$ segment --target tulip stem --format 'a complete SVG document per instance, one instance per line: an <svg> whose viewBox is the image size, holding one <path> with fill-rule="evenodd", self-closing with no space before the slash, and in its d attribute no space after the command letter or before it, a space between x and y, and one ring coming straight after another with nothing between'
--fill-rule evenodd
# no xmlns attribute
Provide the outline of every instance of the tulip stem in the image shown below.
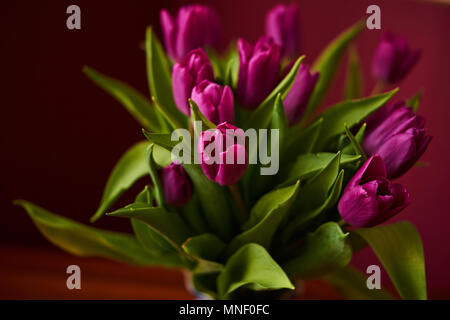
<svg viewBox="0 0 450 320"><path fill-rule="evenodd" d="M236 204L239 209L244 215L246 217L248 217L248 214L243 200L239 191L237 187L237 185L228 185L229 189Z"/></svg>
<svg viewBox="0 0 450 320"><path fill-rule="evenodd" d="M191 118L189 118L189 132L192 138L194 135L194 129Z"/></svg>

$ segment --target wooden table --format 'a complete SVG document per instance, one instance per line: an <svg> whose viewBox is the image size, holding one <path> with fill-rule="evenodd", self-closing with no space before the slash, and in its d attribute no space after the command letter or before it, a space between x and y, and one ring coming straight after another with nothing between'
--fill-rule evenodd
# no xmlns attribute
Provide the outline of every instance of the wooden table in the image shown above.
<svg viewBox="0 0 450 320"><path fill-rule="evenodd" d="M107 260L96 258L83 258L72 256L55 248L35 246L0 245L1 254L0 267L0 299L191 299L195 298L184 288L183 277L180 271L153 267L151 268L135 267ZM305 290L305 299L338 299L339 297L331 287L320 281L314 281L306 283ZM68 290L66 284L67 277L66 270L69 265L78 265L81 270L81 290Z"/></svg>

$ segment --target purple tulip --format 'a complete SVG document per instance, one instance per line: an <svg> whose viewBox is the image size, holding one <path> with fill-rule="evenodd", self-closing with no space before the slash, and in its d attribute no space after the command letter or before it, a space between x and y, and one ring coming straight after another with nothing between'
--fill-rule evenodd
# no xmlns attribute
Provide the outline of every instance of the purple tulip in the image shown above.
<svg viewBox="0 0 450 320"><path fill-rule="evenodd" d="M203 115L210 121L216 124L224 122L234 123L234 103L232 90L228 85L223 88L217 84L203 79L192 91L191 98L198 106Z"/></svg>
<svg viewBox="0 0 450 320"><path fill-rule="evenodd" d="M312 92L319 77L319 73L317 72L311 74L307 65L301 64L295 79L292 85L283 102L284 107L289 126L293 126L299 121L305 110Z"/></svg>
<svg viewBox="0 0 450 320"><path fill-rule="evenodd" d="M190 5L179 8L175 20L166 9L160 11L160 18L164 39L165 46L170 57L175 60L179 60L191 50L202 47L206 45L217 48L220 30L220 26L218 16L215 10L207 6L201 5Z"/></svg>
<svg viewBox="0 0 450 320"><path fill-rule="evenodd" d="M250 109L256 108L267 96L275 87L279 80L281 52L280 47L274 43L272 39L263 37L257 41L253 49L249 43L242 39L238 39L238 50L240 62L239 73L237 87L237 92L238 98L243 108Z"/></svg>
<svg viewBox="0 0 450 320"><path fill-rule="evenodd" d="M209 179L223 186L236 184L242 178L248 166L247 154L245 146L245 135L243 131L232 125L225 122L218 125L216 130L203 131L198 142L198 152L201 158L201 166L204 173Z"/></svg>
<svg viewBox="0 0 450 320"><path fill-rule="evenodd" d="M214 78L213 69L206 53L203 49L199 48L189 52L182 60L175 64L172 70L172 89L175 102L179 110L183 113L188 116L190 115L190 108L188 100L191 96L192 89L203 80L213 80Z"/></svg>
<svg viewBox="0 0 450 320"><path fill-rule="evenodd" d="M276 44L280 46L283 50L284 55L291 57L295 56L299 53L300 47L300 32L299 13L298 6L294 4L290 5L277 5L268 12L266 16L265 25L266 36L272 38Z"/></svg>
<svg viewBox="0 0 450 320"><path fill-rule="evenodd" d="M399 177L409 170L425 151L432 138L426 134L424 127L426 122L423 117L416 114L401 101L388 104L382 107L367 119L367 126L363 143L363 148L368 155L378 154L383 160L386 166L388 177L392 179Z"/></svg>
<svg viewBox="0 0 450 320"><path fill-rule="evenodd" d="M393 183L387 179L387 173L382 158L376 155L367 160L348 183L338 204L338 210L342 218L350 225L356 227L369 227L381 224L398 213L410 203L410 194L401 184Z"/></svg>
<svg viewBox="0 0 450 320"><path fill-rule="evenodd" d="M173 206L182 206L189 202L191 198L192 194L192 186L189 178L183 168L180 164L172 163L171 162L170 166L163 168L161 174L161 178L163 186L165 199L166 203Z"/></svg>
<svg viewBox="0 0 450 320"><path fill-rule="evenodd" d="M408 45L405 39L393 35L389 33L383 34L383 36L374 54L372 65L372 73L375 78L382 82L391 84L399 81L409 72L420 57L420 50L411 50Z"/></svg>

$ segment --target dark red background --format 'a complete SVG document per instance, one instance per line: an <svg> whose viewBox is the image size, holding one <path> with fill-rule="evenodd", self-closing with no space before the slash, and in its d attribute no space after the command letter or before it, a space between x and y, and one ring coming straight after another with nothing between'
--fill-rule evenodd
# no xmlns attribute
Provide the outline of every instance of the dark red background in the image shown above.
<svg viewBox="0 0 450 320"><path fill-rule="evenodd" d="M2 4L1 15L1 49L0 53L2 125L1 129L0 240L3 244L50 245L37 231L23 210L12 206L12 199L22 198L32 201L52 211L86 223L96 208L109 173L119 156L133 143L142 139L140 128L118 103L90 82L81 72L82 65L88 65L131 84L142 92L147 93L144 52L139 48L147 25L154 25L159 35L159 11L163 6L173 11L187 1L129 1L15 1ZM420 88L426 89L419 112L426 117L428 130L434 137L429 149L421 160L431 163L428 167L416 167L401 180L413 195L413 203L397 219L408 219L416 225L423 237L430 297L450 298L450 254L449 245L450 205L448 185L450 158L448 143L450 136L450 107L449 72L450 43L448 33L450 29L450 5L420 1L375 1L381 8L382 30L390 30L407 38L412 46L423 49L422 58L416 67L402 83L398 98L408 98ZM321 49L338 33L365 15L366 7L375 2L357 0L335 1L298 1L302 20L303 49L310 64ZM256 1L228 0L224 1L209 1L220 13L224 27L226 42L240 35L253 41L263 32L264 13L277 1L263 0ZM357 41L364 65L366 94L372 89L373 81L369 75L372 53L381 33L367 30ZM66 7L72 4L80 5L82 15L82 30L72 32L66 28ZM97 226L118 230L129 230L126 221L103 217ZM343 74L342 70L327 101L326 105L341 99ZM365 252L356 256L356 262L363 267L376 262L372 254ZM9 259L3 255L0 259Z"/></svg>

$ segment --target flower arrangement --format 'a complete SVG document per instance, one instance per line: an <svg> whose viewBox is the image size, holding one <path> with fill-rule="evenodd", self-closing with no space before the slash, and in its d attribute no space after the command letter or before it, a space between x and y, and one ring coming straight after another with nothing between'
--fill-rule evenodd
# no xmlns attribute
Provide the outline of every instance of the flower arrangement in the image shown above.
<svg viewBox="0 0 450 320"><path fill-rule="evenodd" d="M147 29L145 47L151 100L129 86L87 67L83 69L88 77L123 104L142 126L145 140L132 146L117 163L106 185L99 207L91 221L98 220L103 214L130 219L134 235L97 229L51 213L27 201L19 200L43 235L56 245L73 254L83 256L99 256L144 266L157 265L185 270L193 291L215 299L264 298L287 298L301 279L322 278L338 288L344 298L389 299L393 296L384 290L368 290L364 274L349 266L353 253L369 245L383 264L400 296L405 299L427 299L422 242L416 230L408 221L381 225L410 204L410 194L404 186L392 181L409 171L425 151L431 139L426 133L424 119L416 113L420 100L420 94L405 102L392 99L398 89L382 92L386 86L398 83L418 61L419 51L411 50L403 39L388 33L383 37L374 55L371 73L379 82L370 97L362 97L358 54L352 43L365 26L360 21L343 32L327 46L311 66L304 62L306 56L300 56L298 7L278 5L267 14L264 35L254 45L241 38L222 56L216 50L220 29L216 12L208 6L192 5L180 8L175 17L165 10L160 11L165 50L151 28ZM320 113L316 112L332 82L337 69L347 51L349 55L344 100ZM140 179L148 176L148 184L129 206L111 211L116 200ZM254 128L253 138L247 134Z"/></svg>

